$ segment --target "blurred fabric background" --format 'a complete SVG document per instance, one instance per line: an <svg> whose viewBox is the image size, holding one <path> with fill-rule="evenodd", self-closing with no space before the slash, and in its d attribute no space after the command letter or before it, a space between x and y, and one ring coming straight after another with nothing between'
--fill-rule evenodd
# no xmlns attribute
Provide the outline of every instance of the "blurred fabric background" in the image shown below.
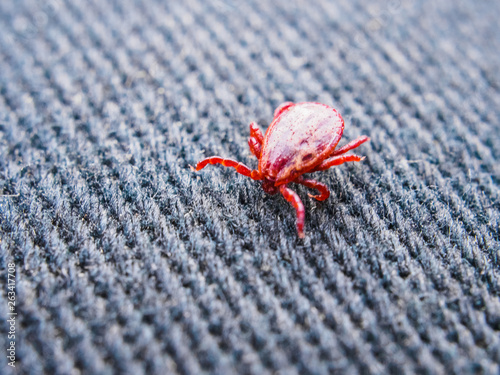
<svg viewBox="0 0 500 375"><path fill-rule="evenodd" d="M0 291L0 347L3 353L8 347L7 263L16 263L16 368L12 372L5 354L0 355L0 372L26 374L266 374L499 374L500 353L500 164L500 38L498 1L259 1L1 0L0 5ZM255 168L258 163L248 150L249 123L256 120L264 131L272 119L273 110L283 101L317 101L336 107L347 122L340 146L363 134L372 138L355 152L367 156L363 162L346 164L313 176L330 187L333 195L325 202L310 201L305 187L293 185L306 206L306 239L297 239L294 209L280 196L265 195L260 184L221 166L210 166L196 174L188 168L207 155L230 157Z"/></svg>

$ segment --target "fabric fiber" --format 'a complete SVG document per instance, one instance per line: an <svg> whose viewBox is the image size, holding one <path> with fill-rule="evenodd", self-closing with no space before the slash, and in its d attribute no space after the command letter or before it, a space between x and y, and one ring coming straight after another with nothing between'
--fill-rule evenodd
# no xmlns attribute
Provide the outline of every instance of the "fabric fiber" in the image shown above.
<svg viewBox="0 0 500 375"><path fill-rule="evenodd" d="M233 1L87 0L1 0L0 5L0 271L0 374L500 374L500 38L498 1L322 0ZM189 168L205 157L215 155L258 166L248 147L249 123L255 120L264 132L278 106L285 101L323 103L338 109L346 124L339 147L364 134L372 139L354 151L367 159L310 175L331 188L331 197L322 203L307 197L315 191L294 183L288 186L300 195L306 210L305 239L297 238L295 209L280 195L265 194L260 183L219 165L194 172ZM8 365L9 331L8 264L15 263L15 368Z"/></svg>

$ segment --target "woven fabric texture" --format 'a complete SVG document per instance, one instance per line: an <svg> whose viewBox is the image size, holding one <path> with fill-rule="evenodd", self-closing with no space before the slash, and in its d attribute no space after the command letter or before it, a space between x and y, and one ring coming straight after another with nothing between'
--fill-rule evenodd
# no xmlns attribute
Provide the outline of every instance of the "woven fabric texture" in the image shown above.
<svg viewBox="0 0 500 375"><path fill-rule="evenodd" d="M53 374L498 374L500 370L500 41L498 1L414 1L288 0L266 1L1 0L0 5L0 270L0 373ZM305 240L297 238L295 209L280 195L265 195L259 183L236 173L233 169L210 165L196 174L189 168L205 156L218 155L234 159L255 168L258 163L248 149L249 123L254 120L265 131L276 107L284 101L315 101L333 106L343 115L346 125L341 145L363 134L372 138L355 151L367 159L313 174L333 192L324 203L311 200L306 187L291 184L303 201L306 211ZM15 369L8 364L8 263L16 263Z"/></svg>

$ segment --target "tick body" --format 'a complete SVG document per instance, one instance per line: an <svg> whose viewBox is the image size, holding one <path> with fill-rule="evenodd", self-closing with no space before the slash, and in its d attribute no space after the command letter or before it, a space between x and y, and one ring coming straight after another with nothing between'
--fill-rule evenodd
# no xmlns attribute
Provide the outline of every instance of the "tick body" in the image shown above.
<svg viewBox="0 0 500 375"><path fill-rule="evenodd" d="M336 148L342 136L344 128L344 122L340 114L333 108L323 104L310 102L298 103L285 102L274 111L274 118L264 136L256 123L252 122L250 126L250 137L248 143L251 151L259 161L257 170L252 170L245 165L231 159L226 159L216 156L209 157L198 162L195 170L200 170L208 164L222 164L223 166L235 168L237 172L253 179L262 181L262 186L265 192L271 194L281 193L286 200L293 205L297 214L297 230L299 238L304 238L305 209L297 193L288 187L290 183L297 183L317 190L319 194L309 196L320 201L327 199L330 194L328 187L320 182L305 178L303 174L325 170L333 166L353 161L360 161L365 158L354 154L344 155L349 151L369 140L368 136L362 136L338 149Z"/></svg>

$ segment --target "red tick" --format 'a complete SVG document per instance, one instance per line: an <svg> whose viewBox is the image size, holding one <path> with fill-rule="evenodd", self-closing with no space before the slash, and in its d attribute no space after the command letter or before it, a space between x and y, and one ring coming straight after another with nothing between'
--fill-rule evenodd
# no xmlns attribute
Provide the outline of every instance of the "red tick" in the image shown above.
<svg viewBox="0 0 500 375"><path fill-rule="evenodd" d="M235 168L237 172L254 180L261 180L263 189L266 193L275 194L279 191L288 202L292 204L296 211L297 217L297 230L299 238L304 238L304 232L305 212L303 204L297 193L289 188L288 184L294 182L317 190L320 194L309 196L320 201L326 200L330 194L328 187L324 184L311 179L304 178L304 174L329 169L330 167L353 161L362 161L364 157L344 154L369 140L368 136L362 136L336 150L335 149L342 136L344 128L344 122L340 114L333 108L323 104L311 102L297 103L285 102L275 110L273 119L264 136L255 122L250 123L250 137L248 142L251 152L259 159L258 170L252 170L245 165L236 161L215 156L201 160L196 167L197 171L202 169L208 164L222 164L223 166Z"/></svg>

